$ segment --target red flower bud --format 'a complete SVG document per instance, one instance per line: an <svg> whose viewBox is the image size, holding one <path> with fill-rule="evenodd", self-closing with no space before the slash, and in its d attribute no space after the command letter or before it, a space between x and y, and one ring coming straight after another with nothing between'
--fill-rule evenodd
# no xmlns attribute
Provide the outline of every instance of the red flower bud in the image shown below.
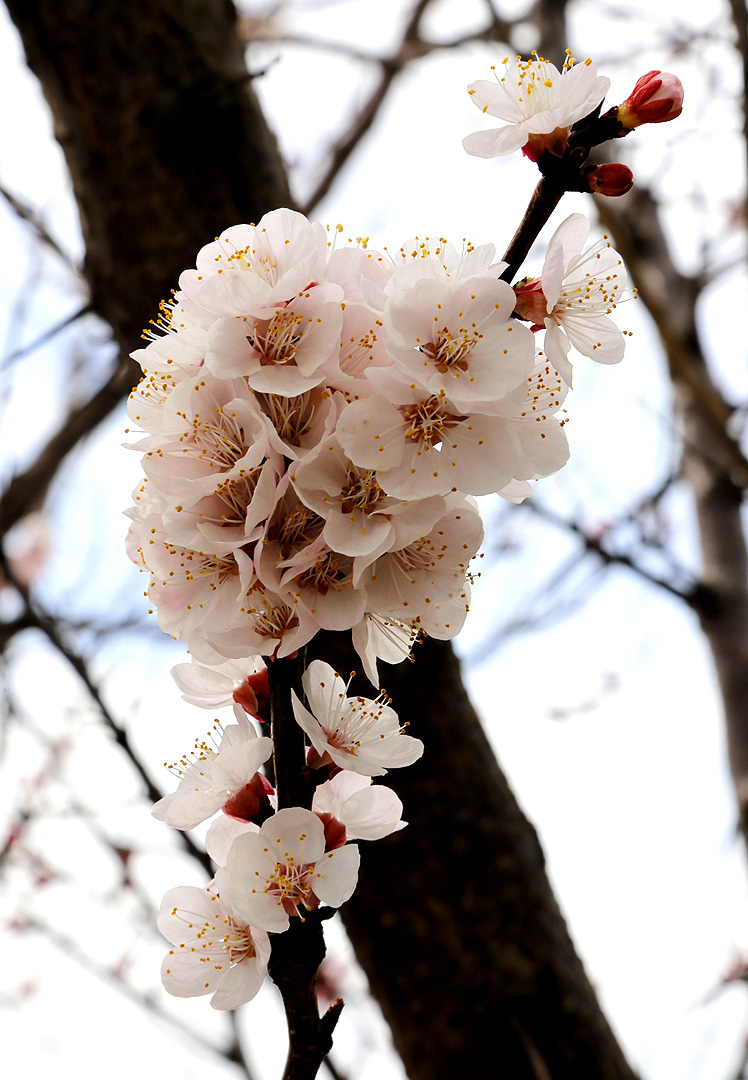
<svg viewBox="0 0 748 1080"><path fill-rule="evenodd" d="M652 70L638 80L630 96L618 108L617 119L624 128L630 130L646 123L660 123L674 119L681 113L684 94L683 87L679 79L675 75L657 70Z"/></svg>
<svg viewBox="0 0 748 1080"><path fill-rule="evenodd" d="M583 180L588 184L588 190L591 192L613 197L622 195L629 191L633 185L633 174L628 167L620 163L608 163L582 171Z"/></svg>

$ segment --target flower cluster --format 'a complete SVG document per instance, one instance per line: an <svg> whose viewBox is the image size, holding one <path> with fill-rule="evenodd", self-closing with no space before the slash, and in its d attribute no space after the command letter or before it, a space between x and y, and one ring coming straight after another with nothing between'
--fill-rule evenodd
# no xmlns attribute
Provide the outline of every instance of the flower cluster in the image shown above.
<svg viewBox="0 0 748 1080"><path fill-rule="evenodd" d="M569 346L610 363L622 355L622 339L600 310L617 298L625 280L610 249L580 255L587 224L576 214L561 227L551 245L541 279L513 288L500 279L493 246L457 250L445 240L412 240L393 255L331 243L324 228L289 210L278 210L254 226L235 226L204 249L161 314L149 344L136 354L145 375L128 402L130 416L146 433L139 443L145 476L134 493L128 553L151 576L148 592L163 629L188 644L193 660L173 671L186 700L207 709L233 704L237 720L170 768L181 779L177 790L157 803L153 814L176 828L189 829L214 816L206 846L218 870L206 889L176 888L165 896L158 926L173 945L161 969L164 986L177 996L212 994L214 1008L233 1008L255 995L265 976L272 934L284 932L292 918L324 904L337 908L355 888L360 858L355 839L377 839L403 827L400 799L370 778L418 760L424 745L405 733L387 698L349 697L344 681L319 660L303 676L304 701L292 694L293 715L308 739L307 765L318 781L311 808L278 807L274 788L261 770L274 748L247 717L267 720L268 683L262 659L292 656L321 629L349 631L369 679L376 685L378 659L396 663L407 655L419 633L450 639L463 624L469 597L469 564L483 536L474 496L495 492L517 502L531 493L530 481L557 471L569 456L560 411L571 379ZM536 349L533 331L543 328L553 364Z"/></svg>
<svg viewBox="0 0 748 1080"><path fill-rule="evenodd" d="M287 209L268 213L257 226L233 226L199 253L196 270L185 271L172 301L164 304L152 341L135 355L145 372L128 405L130 418L148 433L138 444L146 477L134 493L129 555L150 574L149 593L164 631L187 643L194 659L209 667L259 656L289 656L321 630L348 630L374 686L377 659L402 660L420 632L451 639L463 624L470 596L468 567L484 534L473 496L496 492L516 501L530 493L529 481L558 470L569 456L560 411L567 386L547 360L536 352L533 336L515 316L516 293L502 280L492 245L458 251L445 241L414 240L386 258L360 244L337 248L322 227Z"/></svg>
<svg viewBox="0 0 748 1080"><path fill-rule="evenodd" d="M214 1008L232 1010L255 996L264 979L270 952L270 935L285 932L291 920L324 904L337 909L349 897L356 885L359 863L358 846L350 841L379 839L403 828L401 801L389 787L372 784L371 777L414 762L424 752L421 741L403 733L395 713L381 695L376 700L347 696L347 686L328 664L314 660L302 678L308 709L294 694L293 707L297 721L310 738L307 765L320 776L310 811L298 806L277 810L274 787L259 770L272 753L272 740L259 736L242 708L234 706L237 723L219 731L220 741L198 743L191 756L170 767L180 778L177 790L154 805L153 815L178 829L189 829L218 814L207 833L206 848L219 869L206 888L184 887L170 890L163 899L158 926L173 945L162 965L162 982L176 996L211 995Z"/></svg>

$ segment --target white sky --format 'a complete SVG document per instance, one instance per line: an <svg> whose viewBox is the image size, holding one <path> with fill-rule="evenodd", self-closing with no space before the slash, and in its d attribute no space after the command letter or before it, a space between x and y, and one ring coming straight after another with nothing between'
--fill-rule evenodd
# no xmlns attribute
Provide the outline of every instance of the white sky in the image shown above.
<svg viewBox="0 0 748 1080"><path fill-rule="evenodd" d="M494 534L521 547L484 571L459 651L496 750L527 813L539 829L555 889L605 1009L642 1080L728 1080L748 1024L746 988L736 985L703 1006L700 1002L748 940L745 861L733 836L734 811L725 762L720 708L711 662L696 622L682 606L621 570L610 573L585 601L534 634L514 636L480 667L469 662L497 625L507 624L575 549L564 534L519 515L501 519ZM390 247L417 233L507 245L537 176L521 157L490 163L466 157L459 140L483 124L464 88L504 57L494 50L475 47L422 60L399 82L373 130L317 215ZM727 5L706 5L706 16L676 4L628 3L629 21L614 19L604 4L584 2L574 6L571 44L613 79L609 102L624 99L636 77L653 66L674 67L686 85L686 110L678 123L637 133L635 176L651 178L669 201L674 246L684 268L694 267L705 235L717 236L716 261L740 255L742 243L725 225L728 203L743 194L744 174L733 99L739 73L726 47L701 36L698 57L665 58L655 23L685 32L694 19L713 20ZM136 1010L39 939L8 934L1 991L11 995L26 978L39 987L20 1007L0 1009L5 1048L15 1045L14 1078L33 1080L68 1061L81 1080L106 1072L112 1080L170 1070L183 1078L228 1075L233 1071L202 1058L186 1034L176 1044ZM635 337L619 368L576 363L576 388L568 400L573 463L537 491L539 501L594 528L638 501L668 470L674 435L667 426L670 394L655 341L640 305L631 302L617 313ZM124 412L102 427L67 470L67 488L55 494L55 551L40 586L49 605L81 612L123 601L136 612L142 585L121 552L126 523L119 515L139 474L137 455L120 450ZM369 74L329 54L270 46L252 55L253 67L278 57L258 86L301 193L310 189L313 163L370 84ZM0 94L15 105L0 115L0 181L44 212L45 221L77 257L82 253L64 170L36 84L23 67L13 30L0 24ZM154 773L208 727L210 717L182 704L167 671L181 656L173 645L117 646L97 672ZM140 858L135 871L154 900L193 873L184 860L162 858L175 847L137 798L137 784L93 723L82 719L69 771L82 800L105 808L112 826L161 854ZM35 262L23 232L4 213L0 291L13 303L32 274L43 284L19 325L6 315L0 334L9 351L80 306L54 258ZM17 366L0 438L3 457L27 460L56 421L61 380L58 343ZM358 40L375 54L391 45L401 1L336 3L327 14L309 2L295 5L294 28L324 39ZM29 700L39 697L48 731L67 731L65 710L83 699L72 675L31 637L20 644L13 690ZM736 401L747 398L745 347L724 329L724 313L743 303L744 273L733 272L712 287L701 312L715 367ZM95 932L102 962L116 962L127 939L114 916L59 885L28 901L75 932ZM206 1000L171 1002L157 984L161 946L144 935L131 949L134 980L186 1026L219 1038L222 1027ZM262 1057L262 1079L281 1075L272 992L243 1010L240 1022ZM677 555L686 567L697 565L697 543L687 495L676 490L665 503ZM442 0L432 15L435 35L465 31L482 3ZM360 1052L364 1020L376 1024L364 1007L344 1013L336 1049L342 1064ZM55 852L86 841L69 821L39 837ZM23 760L25 777L36 769L34 742L14 735L5 760ZM372 1050L357 1078L398 1077L398 1066ZM117 868L90 851L98 891L117 890ZM569 195L550 223L545 236L571 211L593 212L590 201ZM96 365L107 359L93 323L81 332ZM6 812L17 785L7 786L0 803ZM709 63L719 68L720 82L710 84ZM571 710L566 720L552 719L554 709Z"/></svg>

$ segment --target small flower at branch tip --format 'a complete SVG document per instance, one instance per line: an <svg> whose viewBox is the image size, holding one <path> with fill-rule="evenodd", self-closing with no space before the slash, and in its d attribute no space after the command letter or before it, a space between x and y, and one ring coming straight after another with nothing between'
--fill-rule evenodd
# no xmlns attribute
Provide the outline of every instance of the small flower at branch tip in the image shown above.
<svg viewBox="0 0 748 1080"><path fill-rule="evenodd" d="M582 170L582 179L588 186L589 192L611 197L616 197L626 194L633 186L633 173L628 167L620 163L607 163L593 167L587 167Z"/></svg>
<svg viewBox="0 0 748 1080"><path fill-rule="evenodd" d="M684 92L681 81L673 74L653 69L638 80L630 96L617 109L617 119L624 129L630 130L647 123L660 123L669 121L678 117L682 111Z"/></svg>
<svg viewBox="0 0 748 1080"><path fill-rule="evenodd" d="M577 64L568 49L567 55L561 71L534 52L529 60L504 61L502 75L494 69L495 81L479 80L469 85L468 91L474 104L485 114L496 117L506 122L501 128L471 133L463 141L463 147L469 155L485 158L501 157L520 149L531 161L537 161L546 150L560 157L566 149L569 128L599 107L610 85L609 79L597 75L596 68L589 59Z"/></svg>

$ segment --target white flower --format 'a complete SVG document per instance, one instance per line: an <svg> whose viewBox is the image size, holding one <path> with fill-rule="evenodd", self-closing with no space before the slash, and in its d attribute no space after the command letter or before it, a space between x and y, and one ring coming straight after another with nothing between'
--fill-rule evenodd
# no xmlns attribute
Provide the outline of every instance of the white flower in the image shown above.
<svg viewBox="0 0 748 1080"><path fill-rule="evenodd" d="M328 815L345 828L344 836L346 840L360 839L369 840L379 839L404 828L407 823L401 820L402 803L393 790L383 785L373 785L369 778L345 769L316 789L311 810L320 815Z"/></svg>
<svg viewBox="0 0 748 1080"><path fill-rule="evenodd" d="M510 480L522 455L517 437L508 418L458 410L450 404L445 394L433 395L413 384L406 385L390 376L387 392L352 402L340 415L338 437L345 451L358 466L376 470L376 481L385 492L400 499L423 499L435 493L444 495L457 490L473 495L494 493ZM425 524L424 533L433 526L435 518Z"/></svg>
<svg viewBox="0 0 748 1080"><path fill-rule="evenodd" d="M292 702L295 717L320 755L328 753L333 762L342 768L368 776L383 775L389 768L410 765L423 755L423 742L404 734L397 716L382 694L376 699L346 696L347 685L331 666L316 659L308 667L301 682L310 708L305 708L292 691Z"/></svg>
<svg viewBox="0 0 748 1080"><path fill-rule="evenodd" d="M436 397L444 393L457 411L492 413L494 403L519 384L533 367L533 342L526 329L510 318L516 302L511 287L494 277L453 278L445 274L441 279L422 278L404 292L393 293L385 308L384 323L388 336L390 353L405 378Z"/></svg>
<svg viewBox="0 0 748 1080"><path fill-rule="evenodd" d="M259 833L259 826L253 822L239 819L226 814L221 814L212 821L205 838L205 848L212 861L219 867L225 867L231 845L237 837L248 832Z"/></svg>
<svg viewBox="0 0 748 1080"><path fill-rule="evenodd" d="M187 297L214 316L243 315L258 307L269 307L282 304L324 273L326 254L326 242L321 226L311 223L302 214L281 207L265 215L256 226L241 224L229 227L214 241L203 247L197 257L195 270L185 271L180 278L180 288Z"/></svg>
<svg viewBox="0 0 748 1080"><path fill-rule="evenodd" d="M399 548L390 550L372 562L357 558L357 572L367 591L367 609L387 619L405 622L439 639L450 639L458 633L464 622L469 604L470 586L468 579L469 564L482 542L484 528L473 498L455 495L448 511L426 536L413 536Z"/></svg>
<svg viewBox="0 0 748 1080"><path fill-rule="evenodd" d="M288 928L290 916L316 909L321 902L337 908L350 897L356 885L360 858L357 845L350 845L325 853L324 826L317 815L301 808L291 807L282 810L266 821L257 833L247 832L234 839L228 854L226 870L230 884L232 903L247 921L270 932L282 932Z"/></svg>
<svg viewBox="0 0 748 1080"><path fill-rule="evenodd" d="M217 812L235 794L251 781L260 766L269 758L272 751L272 739L265 737L258 737L253 726L238 706L236 712L238 723L225 729L219 746L215 750L204 741L196 744L193 761L184 756L181 761L170 768L181 777L177 791L164 797L155 804L152 811L153 816L178 829L191 829Z"/></svg>
<svg viewBox="0 0 748 1080"><path fill-rule="evenodd" d="M209 331L205 362L207 369L220 378L245 377L252 390L289 396L302 394L323 382L326 376L323 366L326 361L337 362L342 324L342 289L335 285L314 285L278 306L266 309L249 310L244 314L217 320Z"/></svg>
<svg viewBox="0 0 748 1080"><path fill-rule="evenodd" d="M180 997L192 997L213 994L211 1004L214 1009L234 1010L255 996L264 980L270 953L270 943L266 931L248 925L233 909L224 897L223 876L220 870L215 879L206 888L180 887L171 890L164 896L157 922L160 932L175 946L164 959L161 976L164 987L170 994Z"/></svg>
<svg viewBox="0 0 748 1080"><path fill-rule="evenodd" d="M472 133L463 140L464 149L471 155L486 158L504 156L523 147L531 160L538 160L543 151L563 152L570 127L595 109L602 101L610 85L610 79L597 76L596 68L589 59L577 66L569 54L561 71L533 53L529 61L504 62L504 74L496 76L496 81L480 80L467 87L473 102L483 112L508 122L508 126Z"/></svg>
<svg viewBox="0 0 748 1080"><path fill-rule="evenodd" d="M323 443L290 472L290 478L300 498L325 520L323 539L333 551L352 556L378 554L397 544L399 528L415 528L420 532L428 531L444 512L444 500L438 497L423 497L407 502L389 495L380 485L372 468L358 468L345 453L336 436ZM369 401L375 402L370 424L375 427L377 414L381 423L381 398L366 398L347 407L352 409Z"/></svg>
<svg viewBox="0 0 748 1080"><path fill-rule="evenodd" d="M615 364L623 358L625 343L624 334L609 317L626 288L627 278L620 255L614 250L606 237L582 254L582 249L589 231L589 223L582 214L573 214L560 225L549 242L540 281L532 280L516 288L517 298L516 314L546 328L544 350L568 385L572 383L572 371L567 356L571 345L584 355L604 364Z"/></svg>

